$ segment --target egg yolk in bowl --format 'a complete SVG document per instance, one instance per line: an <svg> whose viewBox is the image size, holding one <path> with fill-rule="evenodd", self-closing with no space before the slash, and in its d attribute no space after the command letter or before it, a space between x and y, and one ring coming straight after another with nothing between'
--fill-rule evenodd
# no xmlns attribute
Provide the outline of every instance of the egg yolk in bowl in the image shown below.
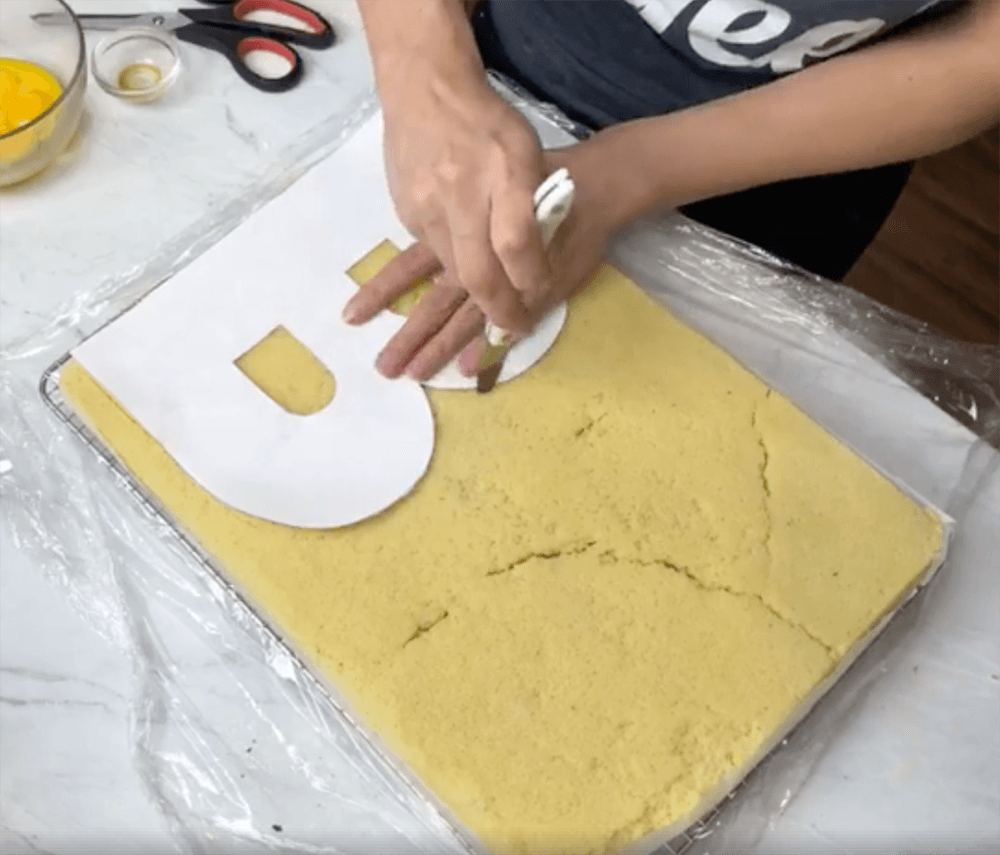
<svg viewBox="0 0 1000 855"><path fill-rule="evenodd" d="M14 135L9 139L2 138L35 119L47 110L62 94L62 85L54 75L44 68L28 61L0 56L0 161L13 163L31 153L39 142L48 137L54 127L54 120L51 125L46 121L23 133Z"/></svg>

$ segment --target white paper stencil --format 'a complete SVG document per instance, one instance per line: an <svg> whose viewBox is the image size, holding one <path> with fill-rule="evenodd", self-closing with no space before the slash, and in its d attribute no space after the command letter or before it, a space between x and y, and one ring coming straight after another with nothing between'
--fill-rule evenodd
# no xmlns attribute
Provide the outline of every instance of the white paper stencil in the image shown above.
<svg viewBox="0 0 1000 855"><path fill-rule="evenodd" d="M344 272L385 238L404 248L413 240L395 215L384 173L381 116L376 116L329 158L140 303L73 351L74 356L198 483L226 504L249 514L296 527L325 528L346 525L374 515L407 494L425 471L433 451L434 431L431 410L422 387L409 379L384 380L373 367L379 351L405 320L387 311L358 328L341 321L341 309L358 288ZM267 397L233 363L279 325L286 327L336 378L336 395L327 407L309 417L291 414ZM537 333L513 349L500 380L510 379L533 365L552 345L566 316L564 307L541 325ZM474 389L475 379L462 377L453 364L427 385Z"/></svg>
<svg viewBox="0 0 1000 855"><path fill-rule="evenodd" d="M373 361L389 330L384 323L353 329L336 322L336 309L316 279L284 279L274 254L263 253L259 271L248 280L208 263L156 290L129 313L76 349L74 356L198 483L226 504L249 514L296 527L325 528L346 525L377 513L409 492L425 471L434 446L433 418L424 392L417 383L387 381L374 370ZM336 377L336 394L328 406L309 417L290 414L258 389L233 362L270 332L277 321L310 350Z"/></svg>

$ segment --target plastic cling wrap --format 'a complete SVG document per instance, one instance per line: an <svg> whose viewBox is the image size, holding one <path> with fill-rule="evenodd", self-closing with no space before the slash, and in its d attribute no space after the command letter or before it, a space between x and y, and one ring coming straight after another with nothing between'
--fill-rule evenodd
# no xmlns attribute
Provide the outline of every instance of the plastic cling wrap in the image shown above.
<svg viewBox="0 0 1000 855"><path fill-rule="evenodd" d="M37 335L4 352L0 386L0 470L4 523L13 539L99 633L132 654L136 676L132 701L132 737L136 771L148 795L164 814L184 852L290 851L336 853L381 851L427 853L464 851L434 811L414 793L340 715L334 703L248 610L200 564L170 530L124 488L121 478L46 407L38 393L39 378L51 364L186 260L174 248L137 277L118 280L78 299ZM950 563L963 561L966 511L998 469L997 426L996 352L951 341L882 308L850 290L813 278L675 215L637 226L618 240L612 258L627 274L881 468L950 514L958 523ZM937 583L913 603L806 720L717 814L663 851L748 851L788 805L826 751L863 707L866 695L914 643L936 606ZM980 439L972 441L966 429L932 432L925 427L940 416L906 381L920 376L943 410L957 414ZM230 215L241 218L272 193L276 186L260 188ZM344 122L345 135L367 114L367 106ZM953 461L954 478L941 479L941 461ZM232 218L217 225L219 235L236 223ZM323 151L338 144L333 134Z"/></svg>

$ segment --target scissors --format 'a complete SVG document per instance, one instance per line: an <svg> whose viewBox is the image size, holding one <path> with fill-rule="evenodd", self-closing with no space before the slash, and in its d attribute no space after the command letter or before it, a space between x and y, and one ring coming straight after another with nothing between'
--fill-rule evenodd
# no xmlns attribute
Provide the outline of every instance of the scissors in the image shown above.
<svg viewBox="0 0 1000 855"><path fill-rule="evenodd" d="M178 39L221 53L227 58L240 77L259 90L270 92L283 92L294 88L301 80L304 71L302 60L291 44L314 49L327 49L335 43L336 35L329 22L318 13L292 0L241 0L223 5L216 0L207 0L214 3L215 8L192 8L160 13L78 15L84 29L113 30L123 27L144 26L172 30ZM291 65L283 76L270 77L257 73L247 63L247 56L257 50L276 55ZM252 20L249 16L262 12L276 14L293 19L300 26L289 26ZM43 24L66 24L71 22L67 12L33 14L34 21Z"/></svg>

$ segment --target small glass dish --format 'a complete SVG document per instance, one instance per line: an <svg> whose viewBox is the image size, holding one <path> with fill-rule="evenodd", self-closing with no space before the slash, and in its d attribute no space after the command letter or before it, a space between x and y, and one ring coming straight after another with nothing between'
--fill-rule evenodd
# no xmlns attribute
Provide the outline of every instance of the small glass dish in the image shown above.
<svg viewBox="0 0 1000 855"><path fill-rule="evenodd" d="M117 30L103 39L93 51L91 65L93 76L104 90L117 97L137 103L151 102L159 98L172 86L179 74L181 66L178 42L168 31L143 27Z"/></svg>

